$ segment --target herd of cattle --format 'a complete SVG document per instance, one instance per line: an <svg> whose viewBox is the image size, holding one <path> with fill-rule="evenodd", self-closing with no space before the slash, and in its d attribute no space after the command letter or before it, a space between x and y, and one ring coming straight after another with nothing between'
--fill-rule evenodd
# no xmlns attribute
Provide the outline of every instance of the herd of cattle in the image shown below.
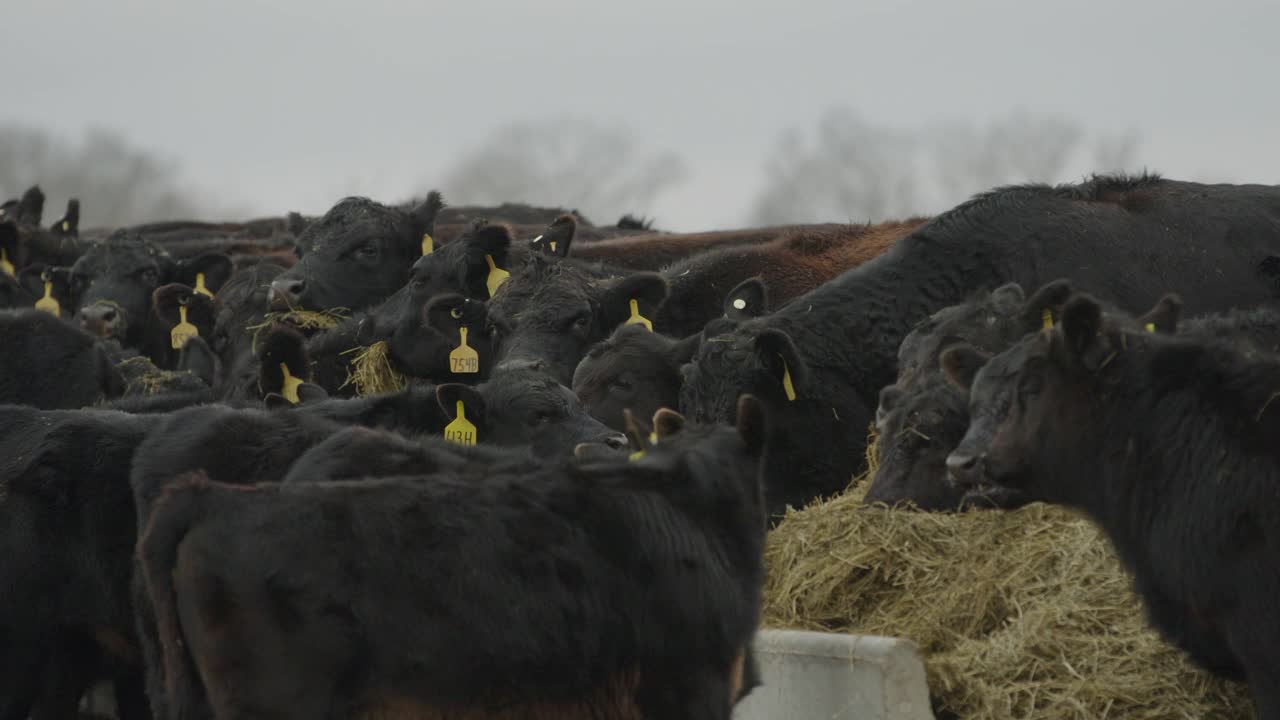
<svg viewBox="0 0 1280 720"><path fill-rule="evenodd" d="M0 551L0 720L75 717L89 687L111 680L119 718L515 717L728 718L736 702L761 682L750 648L760 615L765 533L786 511L841 492L865 469L869 429L874 425L880 460L866 499L931 511L995 512L1037 500L1076 506L1103 527L1132 576L1154 627L1206 669L1248 682L1259 718L1280 718L1280 299L1280 186L1198 184L1148 176L1098 176L1077 185L996 188L935 217L867 225L807 225L687 234L657 232L632 217L602 228L574 213L521 206L447 208L438 192L399 208L347 197L318 219L295 214L240 224L162 223L98 232L78 229L79 202L47 227L38 187L0 207ZM361 393L362 360L376 348L398 387Z"/></svg>

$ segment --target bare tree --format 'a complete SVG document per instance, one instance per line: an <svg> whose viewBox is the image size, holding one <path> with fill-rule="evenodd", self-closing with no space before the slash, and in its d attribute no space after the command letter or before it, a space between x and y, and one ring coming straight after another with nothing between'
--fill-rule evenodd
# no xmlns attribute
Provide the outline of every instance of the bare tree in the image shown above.
<svg viewBox="0 0 1280 720"><path fill-rule="evenodd" d="M39 184L51 199L81 198L83 205L82 225L87 226L115 226L159 220L191 218L196 214L197 205L179 184L176 164L132 145L120 134L104 130L89 130L78 143L29 127L10 125L0 127L0 197L15 197L31 184ZM45 214L62 212L58 205L48 204Z"/></svg>
<svg viewBox="0 0 1280 720"><path fill-rule="evenodd" d="M684 178L684 164L672 153L641 154L633 137L625 131L576 118L563 117L540 122L513 124L500 128L481 146L465 154L447 174L444 188L453 202L460 204L489 204L515 202L576 208L589 217L613 218L626 213L647 213L658 195Z"/></svg>
<svg viewBox="0 0 1280 720"><path fill-rule="evenodd" d="M1136 134L1089 134L1078 124L1063 116L1016 112L983 126L952 124L916 131L893 129L871 124L846 108L828 110L820 120L812 142L807 144L792 131L785 132L766 165L768 182L755 203L754 221L761 223L809 222L827 220L876 220L932 211L950 206L975 193L1003 184L1039 181L1046 182L1065 181L1072 164L1099 171L1120 170L1132 163L1138 144Z"/></svg>

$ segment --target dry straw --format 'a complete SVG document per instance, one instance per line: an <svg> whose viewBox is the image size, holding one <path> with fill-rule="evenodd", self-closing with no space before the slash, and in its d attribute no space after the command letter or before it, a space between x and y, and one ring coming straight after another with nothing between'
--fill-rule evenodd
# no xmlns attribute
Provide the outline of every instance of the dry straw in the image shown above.
<svg viewBox="0 0 1280 720"><path fill-rule="evenodd" d="M346 353L359 353L351 360L349 375L343 387L354 384L357 394L361 396L377 394L403 389L407 384L406 377L392 366L386 341L379 341L369 346L356 348Z"/></svg>
<svg viewBox="0 0 1280 720"><path fill-rule="evenodd" d="M764 619L765 626L896 636L915 640L924 653L937 716L971 719L1134 718L1139 720L1252 718L1246 687L1204 674L1150 629L1126 573L1121 569L1105 537L1090 522L1067 510L1036 504L1015 511L976 511L946 514L863 506L864 482L851 492L789 515L768 537Z"/></svg>
<svg viewBox="0 0 1280 720"><path fill-rule="evenodd" d="M346 308L335 308L330 310L314 311L293 309L288 311L270 312L263 315L263 322L249 326L245 329L253 334L252 349L256 352L259 334L277 324L291 326L305 330L327 330L337 326L347 316L348 312Z"/></svg>

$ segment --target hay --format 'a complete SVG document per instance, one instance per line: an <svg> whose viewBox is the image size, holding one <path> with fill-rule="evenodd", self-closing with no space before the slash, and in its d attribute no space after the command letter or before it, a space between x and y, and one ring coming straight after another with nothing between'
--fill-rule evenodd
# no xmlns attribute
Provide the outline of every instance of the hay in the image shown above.
<svg viewBox="0 0 1280 720"><path fill-rule="evenodd" d="M252 333L252 349L256 354L259 335L264 331L276 325L288 325L303 330L327 330L337 326L346 318L349 311L345 308L334 308L329 310L315 311L293 309L286 311L276 311L265 313L262 322L258 324L247 326L246 331Z"/></svg>
<svg viewBox="0 0 1280 720"><path fill-rule="evenodd" d="M407 386L406 377L392 367L386 341L379 341L369 346L355 348L344 353L359 353L351 361L348 379L342 386L354 385L358 395L363 396L390 392L402 389Z"/></svg>
<svg viewBox="0 0 1280 720"><path fill-rule="evenodd" d="M1253 716L1246 686L1218 680L1201 671L1148 627L1140 604L1104 536L1090 522L1066 510L1037 504L1010 512L974 511L957 514L927 513L862 506L863 486L842 496L791 514L768 537L764 619L765 626L905 637L917 642L924 653L933 700L940 717L981 718L1248 718Z"/></svg>
<svg viewBox="0 0 1280 720"><path fill-rule="evenodd" d="M132 356L116 363L115 367L125 384L125 388L122 397L149 397L170 392L197 391L208 387L200 378L190 371L177 371L161 370L146 356Z"/></svg>

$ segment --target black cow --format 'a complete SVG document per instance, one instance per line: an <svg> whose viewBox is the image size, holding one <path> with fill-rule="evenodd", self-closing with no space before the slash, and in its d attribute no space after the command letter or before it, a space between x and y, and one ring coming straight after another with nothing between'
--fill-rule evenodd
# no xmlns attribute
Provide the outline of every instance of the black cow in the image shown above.
<svg viewBox="0 0 1280 720"><path fill-rule="evenodd" d="M194 258L175 261L159 248L128 232L120 231L113 234L103 241L89 246L70 269L56 268L49 274L56 287L55 295L62 305L62 311L73 315L85 330L100 337L117 339L128 347L142 348L146 319L150 316L152 295L161 285L179 283L192 287L202 283L209 292L216 292L232 274L231 260L223 253L210 253Z"/></svg>
<svg viewBox="0 0 1280 720"><path fill-rule="evenodd" d="M0 402L51 409L84 407L121 395L125 390L124 379L115 367L110 350L94 338L63 320L45 312L36 310L0 311L0 338L4 338L4 348L0 355Z"/></svg>
<svg viewBox="0 0 1280 720"><path fill-rule="evenodd" d="M176 716L268 715L278 717L356 716L368 713L469 714L506 711L546 717L687 717L728 719L740 692L745 660L758 620L763 576L764 511L759 484L765 434L760 404L744 397L737 427L685 430L636 460L552 465L532 473L486 472L486 468L401 479L268 485L245 489L194 479L175 485L160 499L138 549L161 636L166 699Z"/></svg>
<svg viewBox="0 0 1280 720"><path fill-rule="evenodd" d="M985 193L926 223L882 255L764 317L739 324L733 331L704 341L685 375L680 409L703 422L730 417L735 397L744 392L760 396L775 419L768 493L774 510L841 490L865 467L865 441L880 389L894 381L897 348L915 323L979 290L1012 281L1034 288L1059 277L1070 277L1075 287L1106 294L1128 313L1145 311L1170 285L1188 300L1190 310L1203 312L1261 303L1276 292L1268 259L1280 254L1280 187L1205 185L1147 177L1097 177L1080 185L1008 187Z"/></svg>
<svg viewBox="0 0 1280 720"><path fill-rule="evenodd" d="M382 205L366 198L350 197L343 199L317 221L309 225L297 239L298 262L271 283L270 304L280 309L326 310L340 308L355 312L377 304L406 284L412 264L423 255L424 242L434 231L435 217L444 205L441 195L433 190L419 206L408 211Z"/></svg>
<svg viewBox="0 0 1280 720"><path fill-rule="evenodd" d="M12 405L0 407L0 556L0 583L6 590L0 594L0 718L74 718L81 697L97 679L114 679L119 716L122 720L148 718L128 590L132 553L136 537L132 495L129 484L130 458L156 420L103 411L44 411Z"/></svg>
<svg viewBox="0 0 1280 720"><path fill-rule="evenodd" d="M1060 326L1029 337L973 373L956 374L959 382L972 384L971 403L974 416L992 412L1004 416L990 442L967 447L951 466L958 482L968 485L984 480L1022 491L1032 498L1079 508L1099 524L1132 574L1153 626L1205 668L1229 677L1248 679L1258 718L1280 717L1280 624L1274 611L1280 592L1280 533L1274 519L1280 511L1280 459L1275 438L1280 437L1280 405L1274 402L1280 382L1280 360L1270 354L1249 356L1231 341L1128 332L1105 323L1099 303L1084 295L1068 302ZM984 456L981 476L965 471L974 451Z"/></svg>

